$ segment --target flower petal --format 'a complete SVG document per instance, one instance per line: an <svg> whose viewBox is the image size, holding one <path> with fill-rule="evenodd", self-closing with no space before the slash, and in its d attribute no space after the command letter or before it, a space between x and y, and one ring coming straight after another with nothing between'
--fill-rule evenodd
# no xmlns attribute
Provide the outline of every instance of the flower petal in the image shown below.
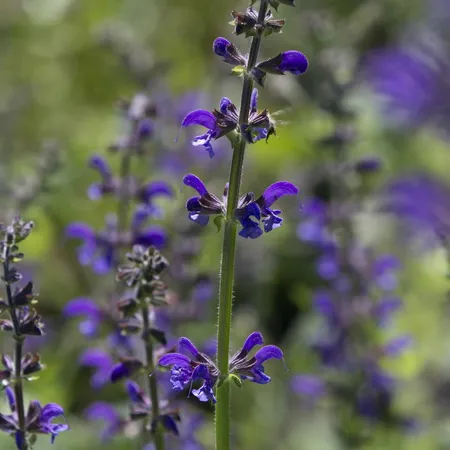
<svg viewBox="0 0 450 450"><path fill-rule="evenodd" d="M107 178L111 176L111 170L109 165L106 159L102 156L98 155L93 155L89 161L89 167L93 168L93 169L98 171L102 177Z"/></svg>
<svg viewBox="0 0 450 450"><path fill-rule="evenodd" d="M79 360L80 364L86 366L93 367L99 369L108 370L112 367L113 363L111 356L105 351L99 348L91 348L82 353Z"/></svg>
<svg viewBox="0 0 450 450"><path fill-rule="evenodd" d="M183 127L187 127L193 125L199 125L209 129L210 130L216 130L216 119L214 115L210 111L204 110L196 110L191 112L183 119L182 124Z"/></svg>
<svg viewBox="0 0 450 450"><path fill-rule="evenodd" d="M115 408L110 404L106 402L95 402L90 405L85 411L85 415L88 420L103 420L109 423L114 423L119 420L119 416Z"/></svg>
<svg viewBox="0 0 450 450"><path fill-rule="evenodd" d="M258 89L256 88L254 88L252 92L250 106L250 113L255 113L257 112L258 94Z"/></svg>
<svg viewBox="0 0 450 450"><path fill-rule="evenodd" d="M161 226L152 225L144 230L136 236L134 240L134 244L141 245L148 247L150 246L154 246L158 248L162 248L166 244L167 236L165 231Z"/></svg>
<svg viewBox="0 0 450 450"><path fill-rule="evenodd" d="M138 384L132 381L128 380L126 383L126 388L129 398L130 396L131 401L137 403L141 402L143 397L142 392L142 390Z"/></svg>
<svg viewBox="0 0 450 450"><path fill-rule="evenodd" d="M263 345L263 337L261 333L257 331L255 331L248 336L243 345L242 349L240 353L245 352L246 356L255 346L259 345Z"/></svg>
<svg viewBox="0 0 450 450"><path fill-rule="evenodd" d="M196 347L195 346L189 339L185 337L181 337L178 342L178 347L180 351L186 351L191 354L194 358L197 358L200 354Z"/></svg>
<svg viewBox="0 0 450 450"><path fill-rule="evenodd" d="M153 181L148 183L143 187L142 192L142 196L145 202L150 202L154 196L162 196L173 197L173 190L167 182L161 180L159 181Z"/></svg>
<svg viewBox="0 0 450 450"><path fill-rule="evenodd" d="M50 403L50 404L45 405L42 409L40 416L40 421L43 422L49 422L55 418L64 415L64 409L59 405L54 403Z"/></svg>
<svg viewBox="0 0 450 450"><path fill-rule="evenodd" d="M232 46L231 42L227 40L228 39L221 37L219 37L214 40L213 45L213 50L216 55L220 56L225 58L227 55L227 49L231 44Z"/></svg>
<svg viewBox="0 0 450 450"><path fill-rule="evenodd" d="M413 344L413 340L411 336L407 335L403 335L398 337L391 340L386 344L384 345L383 350L383 354L393 357L399 356L402 353L409 347Z"/></svg>
<svg viewBox="0 0 450 450"><path fill-rule="evenodd" d="M95 201L101 199L103 195L103 187L102 183L94 183L89 186L87 193L90 200Z"/></svg>
<svg viewBox="0 0 450 450"><path fill-rule="evenodd" d="M15 396L14 392L10 387L6 387L5 392L6 397L11 411L14 412L15 410Z"/></svg>
<svg viewBox="0 0 450 450"><path fill-rule="evenodd" d="M240 219L241 224L243 228L240 230L239 235L242 237L251 239L255 239L262 235L264 233L263 232L258 223L254 221L248 217L245 217Z"/></svg>
<svg viewBox="0 0 450 450"><path fill-rule="evenodd" d="M263 363L267 360L273 358L278 359L282 359L283 357L283 353L280 348L274 345L269 345L262 347L254 356L259 365Z"/></svg>
<svg viewBox="0 0 450 450"><path fill-rule="evenodd" d="M191 187L196 190L199 194L201 196L202 196L208 193L206 187L202 181L196 175L192 174L187 174L189 175L185 175L183 179L183 183L187 186Z"/></svg>
<svg viewBox="0 0 450 450"><path fill-rule="evenodd" d="M82 222L74 222L66 227L65 233L67 237L76 239L89 240L94 240L95 236L94 230L88 225Z"/></svg>
<svg viewBox="0 0 450 450"><path fill-rule="evenodd" d="M228 98L227 97L223 97L220 102L220 111L224 114L226 114L229 106L232 105L232 101Z"/></svg>
<svg viewBox="0 0 450 450"><path fill-rule="evenodd" d="M67 431L69 430L69 426L66 424L50 424L48 428L52 436L51 437L51 443L53 444L55 440L56 437L62 432Z"/></svg>
<svg viewBox="0 0 450 450"><path fill-rule="evenodd" d="M308 66L308 61L305 55L298 51L292 50L281 53L282 61L278 67L282 72L289 72L295 75L303 74L307 70Z"/></svg>
<svg viewBox="0 0 450 450"><path fill-rule="evenodd" d="M308 375L297 375L292 378L291 383L292 390L297 394L317 399L323 396L326 392L326 388L324 382L316 376L312 375Z"/></svg>
<svg viewBox="0 0 450 450"><path fill-rule="evenodd" d="M67 317L71 317L84 315L90 317L99 317L102 313L101 309L92 299L84 297L77 297L67 303L63 310L63 314Z"/></svg>
<svg viewBox="0 0 450 450"><path fill-rule="evenodd" d="M8 433L12 432L17 429L16 428L16 424L13 416L12 415L0 414L0 431L6 432Z"/></svg>
<svg viewBox="0 0 450 450"><path fill-rule="evenodd" d="M293 184L289 182L285 181L279 181L269 186L264 192L262 196L264 204L263 206L269 208L274 202L280 198L285 195L296 195L299 191L297 187Z"/></svg>
<svg viewBox="0 0 450 450"><path fill-rule="evenodd" d="M160 358L158 362L158 364L165 367L171 365L176 365L182 367L190 367L190 364L191 360L186 356L180 353L168 353Z"/></svg>

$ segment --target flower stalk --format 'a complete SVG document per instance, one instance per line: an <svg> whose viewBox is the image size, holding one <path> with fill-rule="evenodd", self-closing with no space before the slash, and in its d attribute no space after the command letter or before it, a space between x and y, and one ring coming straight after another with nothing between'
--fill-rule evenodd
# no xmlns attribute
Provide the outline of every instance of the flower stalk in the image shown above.
<svg viewBox="0 0 450 450"><path fill-rule="evenodd" d="M19 428L16 435L16 443L20 446L20 450L28 450L25 428L25 411L24 404L22 380L21 376L22 370L21 366L24 337L21 333L19 321L17 317L10 284L10 269L9 265L10 257L10 248L12 247L5 242L3 261L3 274L10 317L13 325L13 337L15 342L14 363L15 372L14 385L14 389Z"/></svg>
<svg viewBox="0 0 450 450"><path fill-rule="evenodd" d="M144 342L145 346L146 363L148 371L151 375L155 370L153 348L153 344L151 334L151 326L149 318L149 307L147 303L143 302L141 310L142 310L143 324L142 338ZM160 416L158 391L157 380L156 376L148 376L148 385L149 395L151 402L151 408L152 412L151 416L154 420ZM164 450L165 446L164 437L164 429L160 425L158 420L154 433L153 440L155 446L155 450Z"/></svg>
<svg viewBox="0 0 450 450"><path fill-rule="evenodd" d="M229 188L226 221L224 229L219 287L219 300L217 324L217 337L218 341L217 360L217 366L223 378L228 375L229 363L233 292L237 226L234 216L238 203L246 145L246 141L242 135L234 147L229 180ZM230 382L225 382L218 385L216 394L217 400L215 415L216 437L216 450L230 450ZM262 37L262 26L256 33L252 40L247 66L247 72L244 76L239 119L239 126L248 123L250 104L254 82L250 75L251 70L256 64ZM268 6L268 0L262 0L258 16L258 24L263 24Z"/></svg>

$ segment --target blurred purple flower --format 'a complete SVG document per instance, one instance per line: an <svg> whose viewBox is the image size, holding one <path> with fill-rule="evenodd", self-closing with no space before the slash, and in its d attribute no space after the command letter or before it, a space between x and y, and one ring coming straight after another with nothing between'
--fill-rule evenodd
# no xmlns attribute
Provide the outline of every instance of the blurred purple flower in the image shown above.
<svg viewBox="0 0 450 450"><path fill-rule="evenodd" d="M130 377L142 368L143 364L141 360L137 358L131 357L123 357L120 361L112 366L109 375L111 383L115 383L119 381Z"/></svg>
<svg viewBox="0 0 450 450"><path fill-rule="evenodd" d="M103 314L102 309L91 298L79 297L74 299L73 299L66 304L63 310L63 314L67 317L71 318L73 317L84 316L86 319L79 323L79 328L80 332L87 337L93 337L97 334L99 326L102 320Z"/></svg>
<svg viewBox="0 0 450 450"><path fill-rule="evenodd" d="M89 161L89 166L98 172L101 178L101 182L97 182L92 184L88 189L88 195L91 200L96 200L100 199L103 195L115 192L117 187L117 183L112 174L111 168L105 158L99 155L93 155Z"/></svg>
<svg viewBox="0 0 450 450"><path fill-rule="evenodd" d="M127 422L123 419L120 416L116 409L109 403L99 401L91 404L86 410L84 414L87 420L91 421L94 420L100 420L105 422L105 427L101 433L101 441L108 441L123 430Z"/></svg>
<svg viewBox="0 0 450 450"><path fill-rule="evenodd" d="M144 229L141 228L144 221L148 216L147 212L139 208L135 211L130 232L123 233L119 233L117 229L117 220L115 216L108 216L106 222L106 228L104 231L96 232L87 224L80 222L75 222L69 225L66 229L66 235L70 238L82 240L83 244L78 248L78 259L81 265L91 265L95 273L102 275L108 273L116 264L117 253L116 251L118 247L124 246L128 247L134 245L154 246L161 248L165 243L166 239L166 235L163 229L157 226L150 226Z"/></svg>
<svg viewBox="0 0 450 450"><path fill-rule="evenodd" d="M402 354L406 350L413 345L413 340L411 336L407 335L403 335L392 339L387 343L383 347L383 354L392 357L396 357Z"/></svg>
<svg viewBox="0 0 450 450"><path fill-rule="evenodd" d="M388 292L397 289L397 272L400 267L400 262L397 258L392 255L387 254L378 257L372 262L373 279L379 289Z"/></svg>
<svg viewBox="0 0 450 450"><path fill-rule="evenodd" d="M450 188L437 179L433 179L430 175L420 174L418 175L413 175L398 179L387 185L383 194L383 203L382 210L395 215L407 225L413 236L424 238L427 245L434 245L447 241L450 235Z"/></svg>
<svg viewBox="0 0 450 450"><path fill-rule="evenodd" d="M448 136L448 125L450 120L448 100L450 67L446 57L447 51L436 44L433 48L419 44L415 49L399 48L390 48L376 51L367 57L366 66L366 73L369 82L385 101L385 112L392 122L393 118L396 124L414 128L419 126L430 125L443 132Z"/></svg>
<svg viewBox="0 0 450 450"><path fill-rule="evenodd" d="M92 348L84 351L80 357L80 364L95 369L95 371L91 379L91 385L94 389L98 389L102 387L109 382L110 375L111 369L114 363L112 358L107 352L102 349L98 348Z"/></svg>
<svg viewBox="0 0 450 450"><path fill-rule="evenodd" d="M372 310L372 314L378 326L383 327L389 324L392 317L392 314L403 307L403 303L401 299L396 297L387 297L381 299L373 306Z"/></svg>
<svg viewBox="0 0 450 450"><path fill-rule="evenodd" d="M330 234L327 229L328 213L327 205L319 199L314 198L309 200L303 205L302 214L302 220L297 229L297 236L303 241L315 245L327 245L332 242Z"/></svg>
<svg viewBox="0 0 450 450"><path fill-rule="evenodd" d="M296 394L307 397L317 400L322 397L326 394L326 387L325 383L316 376L312 375L295 375L291 380L291 385L292 389Z"/></svg>
<svg viewBox="0 0 450 450"><path fill-rule="evenodd" d="M162 216L162 212L160 208L154 202L156 198L161 197L167 197L171 198L174 194L173 190L167 182L163 181L153 181L146 184L140 188L137 194L137 198L145 205L147 214L151 217L155 217L158 218Z"/></svg>

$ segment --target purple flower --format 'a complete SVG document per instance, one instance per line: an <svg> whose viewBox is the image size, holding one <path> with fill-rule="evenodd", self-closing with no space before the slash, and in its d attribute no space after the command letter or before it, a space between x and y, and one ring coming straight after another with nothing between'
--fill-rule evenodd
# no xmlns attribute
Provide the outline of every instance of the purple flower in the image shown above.
<svg viewBox="0 0 450 450"><path fill-rule="evenodd" d="M166 236L162 228L156 226L152 226L142 229L141 227L144 221L148 216L147 212L142 210L142 208L138 208L134 215L132 223L131 232L119 233L117 229L117 220L115 216L108 216L106 223L106 230L99 232L95 232L89 225L79 222L72 223L66 229L66 234L69 238L80 239L83 243L78 250L78 259L81 265L91 265L95 273L100 274L106 274L117 264L117 248L123 246L129 246L138 244L145 246L154 246L160 248L165 244Z"/></svg>
<svg viewBox="0 0 450 450"><path fill-rule="evenodd" d="M158 218L162 216L162 211L158 206L153 203L155 199L162 196L167 197L173 197L174 193L172 188L167 182L163 181L153 181L146 184L141 188L140 188L137 196L140 201L145 205L147 212L149 216Z"/></svg>
<svg viewBox="0 0 450 450"><path fill-rule="evenodd" d="M311 375L297 375L292 378L291 382L291 386L294 392L299 395L312 398L312 399L317 400L322 397L326 394L326 387L322 380L320 380L317 376Z"/></svg>
<svg viewBox="0 0 450 450"><path fill-rule="evenodd" d="M373 269L372 267L373 275L373 279L377 286L382 290L388 292L396 289L397 285L397 277L396 273L400 267L400 263L398 259L392 255L387 254L378 257L373 263Z"/></svg>
<svg viewBox="0 0 450 450"><path fill-rule="evenodd" d="M193 125L197 125L205 127L208 131L204 134L196 136L192 141L192 145L197 146L203 146L209 154L210 158L213 158L214 152L211 143L212 139L216 140L236 129L239 119L237 110L235 106L228 98L224 97L220 103L220 110L215 110L212 112L205 110L195 110L189 113L182 121L182 127L187 127Z"/></svg>
<svg viewBox="0 0 450 450"><path fill-rule="evenodd" d="M170 380L173 390L180 393L188 384L190 387L195 380L202 380L204 384L198 389L193 389L192 392L201 402L211 401L215 403L215 398L213 389L219 375L218 370L213 361L205 354L200 352L188 338L183 337L179 339L178 346L179 350L189 353L191 357L186 356L181 353L169 353L160 358L158 364L164 367L171 366L171 376Z"/></svg>
<svg viewBox="0 0 450 450"><path fill-rule="evenodd" d="M51 442L53 443L56 437L62 432L69 430L68 424L54 424L53 420L64 415L64 411L62 407L54 403L48 404L42 407L38 401L30 401L25 420L25 432L33 434L46 434L51 436ZM16 406L14 393L12 389L7 386L5 392L11 411L10 415L0 414L0 431L15 435L16 439L16 443L18 450L22 450L22 443L20 440L18 417Z"/></svg>
<svg viewBox="0 0 450 450"><path fill-rule="evenodd" d="M160 209L154 203L155 198L162 196L173 197L173 191L170 185L164 181L153 181L140 186L138 181L134 177L130 177L125 180L120 180L112 175L111 168L105 159L99 155L94 155L89 162L90 167L98 171L102 179L101 182L93 183L88 190L88 194L91 200L98 200L104 195L114 193L120 194L122 190L126 189L130 196L135 198L145 205L148 216L159 217L162 215Z"/></svg>
<svg viewBox="0 0 450 450"><path fill-rule="evenodd" d="M317 272L322 279L327 280L332 280L336 278L339 274L339 263L336 252L332 248L331 251L324 252L318 259L316 263Z"/></svg>
<svg viewBox="0 0 450 450"><path fill-rule="evenodd" d="M249 354L255 346L263 345L263 335L259 332L252 332L247 338L242 347L231 359L229 369L230 374L236 374L243 380L247 380L259 384L266 384L270 382L271 378L265 374L265 370L263 364L270 359L274 359L283 360L283 352L277 346L271 345L267 345L258 350L254 355L250 357Z"/></svg>
<svg viewBox="0 0 450 450"><path fill-rule="evenodd" d="M257 112L257 99L258 93L255 88L252 93L248 124L243 124L239 127L239 114L237 109L230 99L225 97L221 99L219 110L216 109L212 112L204 110L196 110L189 113L182 121L182 127L187 127L193 125L197 125L205 127L208 131L201 135L196 136L191 143L195 146L203 146L208 152L211 158L215 155L212 147L211 140L215 140L233 132L242 132L249 143L253 143L263 138L267 139L270 135L275 134L275 126L267 110Z"/></svg>
<svg viewBox="0 0 450 450"><path fill-rule="evenodd" d="M376 321L378 326L383 327L389 324L391 318L393 313L402 308L403 304L402 299L395 297L387 297L380 300L373 306L372 310L372 314Z"/></svg>
<svg viewBox="0 0 450 450"><path fill-rule="evenodd" d="M131 402L130 411L130 419L134 420L142 418L147 417L151 409L151 405L150 400L144 391L140 387L137 383L136 383L127 379L126 386L127 393Z"/></svg>
<svg viewBox="0 0 450 450"><path fill-rule="evenodd" d="M99 348L92 348L84 351L80 357L80 365L91 367L96 370L91 379L91 385L94 389L98 389L102 387L109 382L110 375L111 369L113 365L113 361L111 357L108 353L103 350Z"/></svg>
<svg viewBox="0 0 450 450"><path fill-rule="evenodd" d="M143 364L141 360L137 358L131 357L123 357L119 362L112 366L109 373L110 382L114 383L119 381L130 377L142 368Z"/></svg>
<svg viewBox="0 0 450 450"><path fill-rule="evenodd" d="M202 181L194 174L188 174L183 179L183 183L187 186L191 187L198 192L199 196L191 197L186 203L186 207L189 219L203 226L209 222L209 215L215 215L226 214L226 205L217 197L215 195L208 192L206 187Z"/></svg>
<svg viewBox="0 0 450 450"><path fill-rule="evenodd" d="M263 233L259 222L263 223L265 232L269 232L273 229L281 226L283 220L280 216L282 210L276 210L270 209L274 202L285 195L294 195L298 193L298 188L290 182L282 181L270 185L257 200L253 193L248 193L240 198L238 203L238 207L235 212L235 217L241 224L243 228L239 233L242 237L254 239L262 235ZM186 204L190 220L205 226L209 221L209 216L214 215L226 215L228 189L225 188L223 200L208 192L203 182L196 176L192 174L188 174L183 179L184 184L193 188L198 192L199 196L191 197Z"/></svg>
<svg viewBox="0 0 450 450"><path fill-rule="evenodd" d="M327 228L328 222L328 208L326 204L318 199L314 198L309 200L303 206L302 213L303 219L297 229L297 235L302 241L319 246L328 245L333 242L330 233Z"/></svg>
<svg viewBox="0 0 450 450"><path fill-rule="evenodd" d="M387 343L383 347L383 354L387 356L394 357L398 356L413 345L413 340L411 336L407 335L403 335L392 339Z"/></svg>
<svg viewBox="0 0 450 450"><path fill-rule="evenodd" d="M448 131L448 110L442 100L446 98L448 76L450 72L448 63L436 53L436 49L430 51L426 49L416 51L399 48L392 48L373 52L367 59L366 70L368 80L376 92L380 94L385 102L383 106L386 113L390 120L394 119L395 124L410 127L416 127L430 123L445 132Z"/></svg>
<svg viewBox="0 0 450 450"><path fill-rule="evenodd" d="M102 441L107 441L123 430L127 422L123 419L122 419L117 411L111 404L104 402L94 402L86 409L85 414L86 419L90 421L95 420L101 420L105 422L105 427L101 434Z"/></svg>
<svg viewBox="0 0 450 450"><path fill-rule="evenodd" d="M424 243L434 246L438 243L446 242L450 235L450 190L448 186L438 180L424 174L413 175L398 179L388 185L385 189L384 195L383 210L397 216L407 225L413 236L418 236L422 239L427 238Z"/></svg>
<svg viewBox="0 0 450 450"><path fill-rule="evenodd" d="M78 297L68 302L63 309L63 314L67 317L85 316L87 318L81 322L79 326L79 329L82 334L89 337L93 337L97 334L98 328L102 320L103 314L102 310L91 298Z"/></svg>
<svg viewBox="0 0 450 450"><path fill-rule="evenodd" d="M220 37L214 40L213 46L213 50L215 54L223 58L226 63L236 66L246 65L246 60L239 51L233 44L223 37Z"/></svg>
<svg viewBox="0 0 450 450"><path fill-rule="evenodd" d="M279 75L283 75L287 72L296 75L300 75L306 72L308 65L308 61L305 55L298 51L290 50L279 54L273 58L258 63L252 70L252 74L254 78L260 85L264 85L264 80L267 73Z"/></svg>
<svg viewBox="0 0 450 450"><path fill-rule="evenodd" d="M253 239L258 237L263 233L260 227L260 220L263 224L265 233L269 232L282 225L283 220L280 216L282 210L278 210L271 209L272 205L280 198L286 195L296 195L299 189L292 183L285 181L279 181L269 186L259 198L255 200L253 193L247 194L240 199L235 214L236 217L240 222L243 228L238 234L243 237Z"/></svg>
<svg viewBox="0 0 450 450"><path fill-rule="evenodd" d="M88 195L91 200L96 200L100 199L103 195L115 192L117 188L117 183L112 174L111 168L105 158L99 155L94 155L89 161L89 166L98 172L101 177L101 182L93 183L88 189Z"/></svg>

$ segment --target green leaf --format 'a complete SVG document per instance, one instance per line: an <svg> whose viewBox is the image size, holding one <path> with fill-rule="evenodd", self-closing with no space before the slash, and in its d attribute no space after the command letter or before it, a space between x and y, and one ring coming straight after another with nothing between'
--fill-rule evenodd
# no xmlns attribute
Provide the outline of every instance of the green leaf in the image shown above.
<svg viewBox="0 0 450 450"><path fill-rule="evenodd" d="M215 217L214 221L213 221L217 228L217 232L221 232L220 231L222 227L223 222L224 223L226 219L223 215L220 215Z"/></svg>

